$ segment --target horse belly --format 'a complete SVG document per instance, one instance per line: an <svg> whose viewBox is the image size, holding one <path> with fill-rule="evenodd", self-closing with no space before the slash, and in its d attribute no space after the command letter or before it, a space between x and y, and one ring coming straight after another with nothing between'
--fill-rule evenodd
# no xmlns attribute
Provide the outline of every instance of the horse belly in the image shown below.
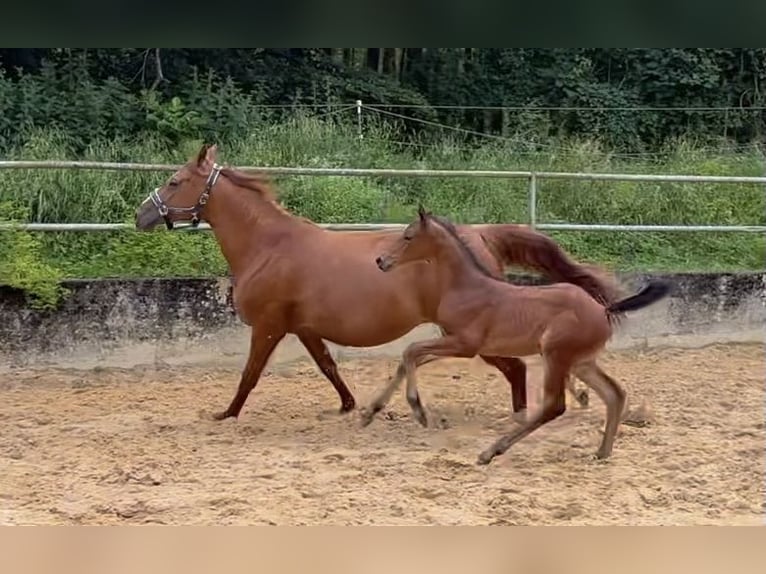
<svg viewBox="0 0 766 574"><path fill-rule="evenodd" d="M540 354L540 339L541 335L536 328L524 329L513 328L513 330L506 328L492 329L485 338L480 350L480 354L491 356L518 357L522 357Z"/></svg>
<svg viewBox="0 0 766 574"><path fill-rule="evenodd" d="M370 347L388 343L405 335L424 320L418 307L404 302L378 297L374 298L342 297L335 294L328 297L319 305L311 309L304 309L298 321L301 327L309 328L325 339L339 345L355 347Z"/></svg>

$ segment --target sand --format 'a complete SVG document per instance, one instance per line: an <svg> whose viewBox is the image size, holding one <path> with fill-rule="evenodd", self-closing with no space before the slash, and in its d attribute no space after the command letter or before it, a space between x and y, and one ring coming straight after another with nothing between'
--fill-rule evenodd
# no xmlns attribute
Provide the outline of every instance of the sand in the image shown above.
<svg viewBox="0 0 766 574"><path fill-rule="evenodd" d="M610 352L601 364L627 388L633 409L643 404L649 424L642 427L621 425L612 458L605 462L592 459L603 430L604 407L593 392L587 409L571 404L564 416L529 436L486 467L475 464L478 453L514 423L508 418L509 388L496 372L477 360L446 360L420 369L420 392L433 425L424 429L411 418L402 390L368 428L360 428L358 416L333 414L339 403L333 388L310 362L299 362L267 371L237 420L210 421L209 414L228 405L240 377L237 369L189 367L78 370L36 369L0 374L0 524L373 524L384 525L429 524L463 525L610 524L763 524L764 508L764 345L721 345L702 349ZM363 405L396 366L393 359L344 360L339 369ZM529 360L530 399L537 402L541 371L538 359Z"/></svg>

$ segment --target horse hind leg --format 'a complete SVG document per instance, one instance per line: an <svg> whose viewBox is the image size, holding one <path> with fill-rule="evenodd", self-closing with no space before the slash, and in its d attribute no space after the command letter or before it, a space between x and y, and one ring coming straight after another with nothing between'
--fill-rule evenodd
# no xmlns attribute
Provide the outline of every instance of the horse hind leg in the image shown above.
<svg viewBox="0 0 766 574"><path fill-rule="evenodd" d="M514 444L530 434L538 428L562 415L566 410L565 390L567 377L569 373L569 361L549 355L544 355L545 365L545 371L543 387L543 399L540 411L525 424L509 433L500 437L497 441L478 456L478 463L484 465L492 461L495 457L504 453Z"/></svg>
<svg viewBox="0 0 766 574"><path fill-rule="evenodd" d="M524 424L527 419L527 388L526 384L527 378L527 367L524 361L515 357L502 357L488 356L480 355L481 359L488 364L494 366L501 372L508 382L511 388L512 416L513 420L520 424Z"/></svg>
<svg viewBox="0 0 766 574"><path fill-rule="evenodd" d="M596 458L601 459L608 458L611 454L619 425L625 410L627 395L622 387L599 367L594 360L577 366L575 369L576 375L595 391L605 403L607 408L605 429L601 444L596 454Z"/></svg>
<svg viewBox="0 0 766 574"><path fill-rule="evenodd" d="M338 372L337 364L330 353L326 345L322 339L313 333L303 332L296 335L307 350L319 369L327 379L331 382L337 393L341 401L340 414L348 413L354 409L356 405L355 398Z"/></svg>

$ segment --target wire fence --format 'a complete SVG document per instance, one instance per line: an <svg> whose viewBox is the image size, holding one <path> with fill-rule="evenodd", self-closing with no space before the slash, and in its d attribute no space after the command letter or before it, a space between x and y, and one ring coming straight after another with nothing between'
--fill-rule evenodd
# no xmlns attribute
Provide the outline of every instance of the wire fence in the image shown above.
<svg viewBox="0 0 766 574"><path fill-rule="evenodd" d="M236 169L274 175L332 176L345 177L372 176L377 177L449 177L523 179L527 181L530 226L542 230L593 231L692 231L766 233L766 225L665 225L593 224L556 223L539 221L537 215L539 181L547 179L560 179L600 181L614 181L754 184L763 186L766 194L766 176L718 176L563 172L506 171L500 170L439 170L417 169L325 168L243 166ZM154 172L175 172L181 165L83 161L7 161L0 161L0 169L81 169ZM17 229L31 231L66 231L87 232L110 231L133 228L128 223L84 223L0 223L0 230ZM336 230L375 230L404 228L403 224L379 223L337 223L333 224L319 223L324 228ZM210 230L209 226L203 224L193 230Z"/></svg>

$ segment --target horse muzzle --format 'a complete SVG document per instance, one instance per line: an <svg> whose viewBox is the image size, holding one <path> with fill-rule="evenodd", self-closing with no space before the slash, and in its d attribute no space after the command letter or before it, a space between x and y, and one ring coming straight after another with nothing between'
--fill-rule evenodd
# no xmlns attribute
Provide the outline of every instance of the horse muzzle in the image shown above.
<svg viewBox="0 0 766 574"><path fill-rule="evenodd" d="M381 271L387 272L392 268L394 264L390 259L385 257L380 256L376 258L376 263L378 267Z"/></svg>

